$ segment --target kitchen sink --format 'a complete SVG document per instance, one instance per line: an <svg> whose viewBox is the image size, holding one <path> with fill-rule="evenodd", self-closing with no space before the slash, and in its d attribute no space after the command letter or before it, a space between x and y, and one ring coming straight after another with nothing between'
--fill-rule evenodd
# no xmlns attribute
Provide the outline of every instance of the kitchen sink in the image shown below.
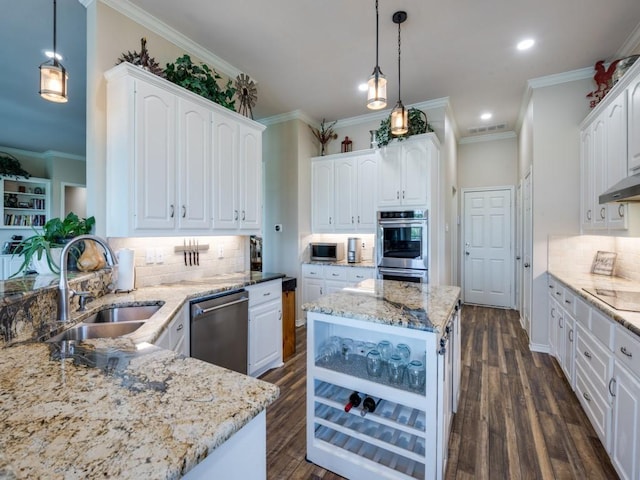
<svg viewBox="0 0 640 480"><path fill-rule="evenodd" d="M142 321L132 321L124 323L111 323L89 324L80 324L65 331L46 341L52 343L66 341L78 341L97 338L113 338L128 334L133 332L142 326L146 322Z"/></svg>
<svg viewBox="0 0 640 480"><path fill-rule="evenodd" d="M144 305L142 306L121 306L104 309L96 313L84 320L84 323L96 324L125 322L145 320L151 317L154 313L160 309L161 305Z"/></svg>

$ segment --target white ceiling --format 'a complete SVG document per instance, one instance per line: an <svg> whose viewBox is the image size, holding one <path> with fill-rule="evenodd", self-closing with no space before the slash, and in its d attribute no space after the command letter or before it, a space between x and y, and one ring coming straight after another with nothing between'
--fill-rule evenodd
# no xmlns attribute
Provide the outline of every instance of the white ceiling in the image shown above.
<svg viewBox="0 0 640 480"><path fill-rule="evenodd" d="M520 0L455 0L448 2L409 0L380 0L380 65L389 82L389 109L397 101L397 26L390 20L394 11L405 10L409 18L402 26L402 101L407 105L448 96L462 137L468 135L468 129L484 124L478 117L485 111L494 112L489 124L506 123L508 131L515 127L528 79L592 67L598 59L610 60L629 54L640 42L640 0L542 0L527 2ZM371 113L365 106L365 96L356 86L368 78L375 64L375 0L269 0L214 0L129 0L136 5L258 81L258 102L253 115L257 119L298 110L315 119L343 119ZM71 101L65 105L53 105L38 98L37 67L43 60L41 51L51 43L51 3L46 0L22 0L7 6L0 22L0 49L12 75L0 76L0 144L22 148L35 143L40 150L84 151L84 138L74 142L70 137L84 131L84 86L70 83ZM58 0L59 49L69 58L64 63L70 72L70 82L77 81L75 62L85 43L84 7L76 0ZM538 44L530 51L518 52L514 45L524 37L534 37ZM76 39L64 38L74 32Z"/></svg>

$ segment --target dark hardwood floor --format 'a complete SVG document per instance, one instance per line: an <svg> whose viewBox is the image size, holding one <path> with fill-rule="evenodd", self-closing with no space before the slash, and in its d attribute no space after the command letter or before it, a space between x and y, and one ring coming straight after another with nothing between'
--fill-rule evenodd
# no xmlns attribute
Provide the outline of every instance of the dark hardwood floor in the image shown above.
<svg viewBox="0 0 640 480"><path fill-rule="evenodd" d="M529 352L527 334L520 328L517 312L483 307L464 306L461 320L462 370L460 404L454 419L449 446L449 462L445 479L618 479L604 449L564 376L558 363L550 355ZM296 353L285 365L262 376L263 380L280 385L281 396L267 411L267 459L268 479L334 480L343 478L305 461L306 444L305 427L306 401L306 328L297 328Z"/></svg>

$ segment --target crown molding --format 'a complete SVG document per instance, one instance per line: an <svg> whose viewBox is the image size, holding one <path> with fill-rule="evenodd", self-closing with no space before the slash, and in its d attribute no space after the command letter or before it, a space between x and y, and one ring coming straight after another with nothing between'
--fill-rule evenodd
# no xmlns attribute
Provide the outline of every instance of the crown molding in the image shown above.
<svg viewBox="0 0 640 480"><path fill-rule="evenodd" d="M533 88L541 88L584 79L593 77L594 73L594 67L588 67L567 72L540 77L535 78L528 80L527 85Z"/></svg>
<svg viewBox="0 0 640 480"><path fill-rule="evenodd" d="M207 64L211 65L217 71L226 75L231 79L235 79L242 71L190 39L186 36L127 0L100 0L100 2L117 11L128 18L168 40L186 52L197 57ZM255 83L258 83L256 79L251 77ZM83 0L86 1L95 1L93 0Z"/></svg>
<svg viewBox="0 0 640 480"><path fill-rule="evenodd" d="M87 8L96 0L77 0L86 8Z"/></svg>
<svg viewBox="0 0 640 480"><path fill-rule="evenodd" d="M53 150L49 150L42 152L38 152L22 149L10 147L0 146L0 152L5 152L15 156L25 156L33 158L47 159L53 157L86 162L86 158L84 156L68 153Z"/></svg>
<svg viewBox="0 0 640 480"><path fill-rule="evenodd" d="M640 24L638 24L634 30L625 41L621 47L617 52L615 58L623 58L631 55L639 49L640 49Z"/></svg>
<svg viewBox="0 0 640 480"><path fill-rule="evenodd" d="M512 139L517 138L515 131L506 131L508 132L503 132L488 134L465 137L461 138L458 142L459 145L476 143L501 140Z"/></svg>
<svg viewBox="0 0 640 480"><path fill-rule="evenodd" d="M293 120L299 120L313 126L319 126L319 122L314 120L304 112L300 110L293 111L264 118L256 121L266 126L282 123Z"/></svg>

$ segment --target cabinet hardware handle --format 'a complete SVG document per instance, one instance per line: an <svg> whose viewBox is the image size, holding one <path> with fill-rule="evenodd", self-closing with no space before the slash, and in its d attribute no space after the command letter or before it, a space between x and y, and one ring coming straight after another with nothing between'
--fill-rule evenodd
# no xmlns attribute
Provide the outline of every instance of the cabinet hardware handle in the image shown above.
<svg viewBox="0 0 640 480"><path fill-rule="evenodd" d="M246 213L244 209L242 212L242 220L244 221L246 218Z"/></svg>
<svg viewBox="0 0 640 480"><path fill-rule="evenodd" d="M555 288L554 285L549 285L548 287L552 289Z"/></svg>
<svg viewBox="0 0 640 480"><path fill-rule="evenodd" d="M590 208L587 212L587 220L590 221L591 221L591 212L592 212Z"/></svg>
<svg viewBox="0 0 640 480"><path fill-rule="evenodd" d="M567 304L571 304L571 301L566 299L563 301Z"/></svg>
<svg viewBox="0 0 640 480"><path fill-rule="evenodd" d="M632 353L627 350L625 346L622 346L620 349L621 353L622 353L626 356L630 358L632 358Z"/></svg>
<svg viewBox="0 0 640 480"><path fill-rule="evenodd" d="M585 357L589 359L593 358L591 357L593 356L589 353L591 352L585 351L584 354Z"/></svg>
<svg viewBox="0 0 640 480"><path fill-rule="evenodd" d="M361 279L365 277L362 275L356 275L356 278Z"/></svg>
<svg viewBox="0 0 640 480"><path fill-rule="evenodd" d="M332 222L332 218L330 215L329 219L329 223L331 226Z"/></svg>
<svg viewBox="0 0 640 480"><path fill-rule="evenodd" d="M562 316L559 316L558 319L558 324L559 328L563 328Z"/></svg>
<svg viewBox="0 0 640 480"><path fill-rule="evenodd" d="M525 268L529 268L530 266L530 264L529 263L525 263L524 266Z"/></svg>
<svg viewBox="0 0 640 480"><path fill-rule="evenodd" d="M170 206L170 218L173 218L174 216L174 206L172 203Z"/></svg>
<svg viewBox="0 0 640 480"><path fill-rule="evenodd" d="M179 331L183 329L183 325L182 323L177 327L176 331Z"/></svg>
<svg viewBox="0 0 640 480"><path fill-rule="evenodd" d="M605 219L605 207L602 207L600 211L600 215L601 219Z"/></svg>
<svg viewBox="0 0 640 480"><path fill-rule="evenodd" d="M616 397L615 391L612 390L612 384L616 385L615 384L617 383L615 378L613 377L612 377L609 382L608 387L609 392L612 397Z"/></svg>
<svg viewBox="0 0 640 480"><path fill-rule="evenodd" d="M591 398L588 393L584 392L583 393L583 397L589 402L591 402Z"/></svg>
<svg viewBox="0 0 640 480"><path fill-rule="evenodd" d="M323 295L323 289L321 286L320 291L320 295Z"/></svg>
<svg viewBox="0 0 640 480"><path fill-rule="evenodd" d="M555 307L552 307L551 312L551 317L555 319Z"/></svg>
<svg viewBox="0 0 640 480"><path fill-rule="evenodd" d="M399 191L397 191L397 196L396 196L398 200L400 198L399 193Z"/></svg>
<svg viewBox="0 0 640 480"><path fill-rule="evenodd" d="M182 218L185 218L186 216L186 206L184 205L182 205Z"/></svg>
<svg viewBox="0 0 640 480"><path fill-rule="evenodd" d="M234 220L237 221L238 219L238 210L234 210Z"/></svg>
<svg viewBox="0 0 640 480"><path fill-rule="evenodd" d="M360 224L360 215L358 215L357 218L357 223Z"/></svg>
<svg viewBox="0 0 640 480"><path fill-rule="evenodd" d="M262 295L264 296L270 296L271 292L267 292Z"/></svg>
<svg viewBox="0 0 640 480"><path fill-rule="evenodd" d="M572 343L573 341L573 334L574 330L572 329L570 329L568 337L570 342Z"/></svg>
<svg viewBox="0 0 640 480"><path fill-rule="evenodd" d="M556 291L556 295L561 296L561 292L560 291Z"/></svg>
<svg viewBox="0 0 640 480"><path fill-rule="evenodd" d="M403 189L402 194L402 199L405 199L405 192Z"/></svg>
<svg viewBox="0 0 640 480"><path fill-rule="evenodd" d="M354 224L355 223L354 218L352 215L351 220L352 224Z"/></svg>
<svg viewBox="0 0 640 480"><path fill-rule="evenodd" d="M332 276L337 277L335 276L339 276L340 275L336 273L332 273Z"/></svg>
<svg viewBox="0 0 640 480"><path fill-rule="evenodd" d="M624 218L624 214L625 212L624 208L624 204L620 204L618 207L618 213L621 218Z"/></svg>

